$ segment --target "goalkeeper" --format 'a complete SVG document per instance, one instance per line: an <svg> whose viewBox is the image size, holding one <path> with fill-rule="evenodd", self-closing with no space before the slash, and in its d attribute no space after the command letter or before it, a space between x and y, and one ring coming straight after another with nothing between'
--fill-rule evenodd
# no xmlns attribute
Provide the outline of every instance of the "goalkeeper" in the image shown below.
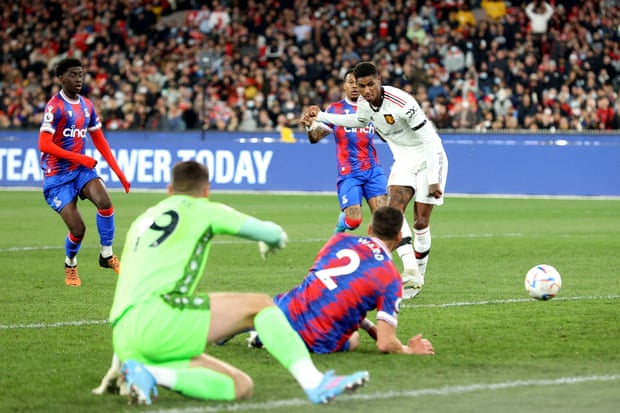
<svg viewBox="0 0 620 413"><path fill-rule="evenodd" d="M213 237L219 234L233 235L261 242L261 255L265 256L287 245L287 235L278 224L259 220L222 204L209 201L209 174L205 166L195 161L185 161L174 165L172 172L172 181L168 188L168 197L146 211L135 220L129 229L122 254L123 264L117 285L109 320L113 327L113 365L95 393L102 393L120 372L126 383L124 387L132 403L151 404L151 395L157 395L156 384L189 397L207 400L235 400L252 397L253 381L245 372L206 353L207 344L217 342L239 332L255 328L265 347L294 377L313 403L326 403L343 392L355 389L368 381L368 372L362 371L346 376L335 376L330 372L324 374L315 367L303 342L268 295L260 293L217 293L197 294L195 290L203 273Z"/></svg>

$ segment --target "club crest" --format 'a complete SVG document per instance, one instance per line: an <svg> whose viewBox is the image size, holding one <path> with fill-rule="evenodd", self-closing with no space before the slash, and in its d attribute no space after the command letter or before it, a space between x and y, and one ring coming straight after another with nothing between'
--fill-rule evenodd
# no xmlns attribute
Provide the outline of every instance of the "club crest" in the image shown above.
<svg viewBox="0 0 620 413"><path fill-rule="evenodd" d="M394 116L391 114L385 114L384 117L385 120L388 124L393 125L395 122Z"/></svg>

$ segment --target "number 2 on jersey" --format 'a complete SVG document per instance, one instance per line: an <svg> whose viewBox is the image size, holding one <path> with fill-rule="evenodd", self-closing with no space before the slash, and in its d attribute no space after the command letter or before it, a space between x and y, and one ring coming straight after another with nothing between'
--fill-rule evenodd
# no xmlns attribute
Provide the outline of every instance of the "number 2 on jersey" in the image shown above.
<svg viewBox="0 0 620 413"><path fill-rule="evenodd" d="M359 268L360 258L358 254L353 249L342 249L337 252L336 256L340 259L349 258L349 262L347 264L335 267L328 268L316 271L315 276L324 284L327 289L332 290L337 289L337 284L332 277L334 277L351 274Z"/></svg>

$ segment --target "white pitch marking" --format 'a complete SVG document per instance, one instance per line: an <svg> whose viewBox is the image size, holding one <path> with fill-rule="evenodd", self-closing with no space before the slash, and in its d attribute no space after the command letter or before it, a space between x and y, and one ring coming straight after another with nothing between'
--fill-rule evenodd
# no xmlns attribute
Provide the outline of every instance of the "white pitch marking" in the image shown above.
<svg viewBox="0 0 620 413"><path fill-rule="evenodd" d="M469 239L482 238L515 238L520 237L535 238L540 236L540 234L508 233L495 234L491 233L466 233L462 234L455 234L433 235L433 239L455 239L464 238ZM44 250L49 250L64 249L64 246L60 244L56 246L30 246L18 247L0 248L0 253L9 252L20 252ZM253 241L235 239L237 240L219 240L213 241L213 244L231 245L240 244L247 244L255 242ZM290 240L289 243L299 243L326 242L330 237L318 238L294 239ZM574 237L578 235L572 234L555 234L558 238ZM87 249L100 248L96 245L90 246L83 245L81 249ZM359 236L366 236L360 233ZM357 233L350 233L354 235Z"/></svg>
<svg viewBox="0 0 620 413"><path fill-rule="evenodd" d="M381 399L406 398L413 398L427 396L445 396L482 391L493 391L511 388L567 385L592 382L604 382L620 380L620 375L597 375L598 376L563 377L552 379L541 379L510 381L497 383L480 383L464 385L445 386L436 388L373 393L359 393L344 397L348 400L372 401ZM236 403L213 406L167 409L154 410L159 413L214 413L221 412L261 410L270 411L274 409L296 407L310 405L306 399L284 399L275 401L241 404Z"/></svg>
<svg viewBox="0 0 620 413"><path fill-rule="evenodd" d="M482 305L505 304L530 302L534 302L534 299L525 298L527 299L484 300L484 301L461 302L430 304L401 304L401 308L441 308ZM0 330L5 329L38 329L62 327L80 326L106 324L109 323L109 320L79 320L77 321L69 321L49 323L17 324L0 325ZM577 300L589 300L616 299L620 298L620 295L606 295L602 296L587 296L565 297L555 297L552 301Z"/></svg>
<svg viewBox="0 0 620 413"><path fill-rule="evenodd" d="M456 307L480 305L501 304L521 303L528 302L536 302L537 300L530 298L525 298L521 299L488 300L479 301L430 304L401 304L400 308L437 308ZM554 297L553 301L593 300L608 299L616 299L620 298L620 295L607 295L603 296L585 296L563 297Z"/></svg>

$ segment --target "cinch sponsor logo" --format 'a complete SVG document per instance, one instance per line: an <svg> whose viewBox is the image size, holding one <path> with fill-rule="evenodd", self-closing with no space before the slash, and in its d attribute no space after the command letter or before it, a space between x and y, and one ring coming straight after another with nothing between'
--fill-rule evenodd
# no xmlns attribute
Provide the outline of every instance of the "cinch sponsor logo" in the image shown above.
<svg viewBox="0 0 620 413"><path fill-rule="evenodd" d="M355 132L361 132L369 135L374 134L375 129L373 124L370 124L363 128L344 128L346 133Z"/></svg>
<svg viewBox="0 0 620 413"><path fill-rule="evenodd" d="M87 129L80 129L73 127L69 129L67 128L63 129L62 135L65 137L72 137L77 138L75 137L84 138L86 137Z"/></svg>

